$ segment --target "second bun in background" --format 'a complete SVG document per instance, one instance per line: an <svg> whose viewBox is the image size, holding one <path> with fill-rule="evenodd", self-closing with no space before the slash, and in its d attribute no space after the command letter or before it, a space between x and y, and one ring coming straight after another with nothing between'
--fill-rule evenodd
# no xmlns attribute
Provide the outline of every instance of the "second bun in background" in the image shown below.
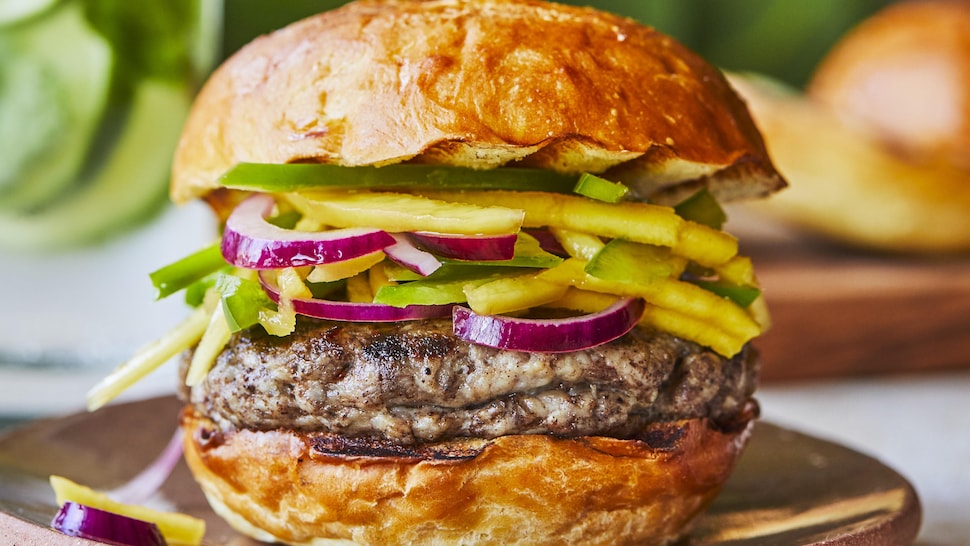
<svg viewBox="0 0 970 546"><path fill-rule="evenodd" d="M838 241L865 248L906 253L950 253L970 250L970 3L941 0L902 2L878 12L843 37L819 65L804 95L759 77L735 74L733 82L747 100L773 157L792 185L760 211Z"/></svg>

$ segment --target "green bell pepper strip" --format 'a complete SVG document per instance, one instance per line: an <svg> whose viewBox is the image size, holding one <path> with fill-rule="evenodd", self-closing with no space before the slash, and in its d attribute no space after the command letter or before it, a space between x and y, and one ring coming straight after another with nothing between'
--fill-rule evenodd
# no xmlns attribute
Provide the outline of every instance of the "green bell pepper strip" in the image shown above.
<svg viewBox="0 0 970 546"><path fill-rule="evenodd" d="M616 203L622 200L630 189L621 183L611 181L589 173L584 173L580 178L573 189L574 193L609 203Z"/></svg>
<svg viewBox="0 0 970 546"><path fill-rule="evenodd" d="M230 332L234 333L254 325L258 323L260 309L275 308L275 304L264 291L258 282L241 278L230 274L220 273L216 281L216 288L221 295L221 302L223 310Z"/></svg>
<svg viewBox="0 0 970 546"><path fill-rule="evenodd" d="M707 290L730 300L742 308L746 308L752 304L761 294L760 289L750 286L744 286L721 281L694 280L689 281Z"/></svg>
<svg viewBox="0 0 970 546"><path fill-rule="evenodd" d="M222 256L219 243L217 242L172 263L160 268L149 275L152 282L157 291L155 300L159 300L186 288L213 273L228 266Z"/></svg>
<svg viewBox="0 0 970 546"><path fill-rule="evenodd" d="M524 269L505 267L452 267L444 266L430 276L419 280L381 287L375 295L374 303L403 307L414 304L429 305L436 305L452 303L463 303L468 300L463 290L467 286L478 286L499 278L520 274Z"/></svg>
<svg viewBox="0 0 970 546"><path fill-rule="evenodd" d="M698 191L674 207L675 212L684 219L689 220L720 230L727 219L726 214L714 196L705 187Z"/></svg>
<svg viewBox="0 0 970 546"><path fill-rule="evenodd" d="M684 258L674 255L669 248L617 239L613 239L591 258L584 268L585 272L595 277L607 280L648 284L659 278L666 278L679 275L684 269L686 262Z"/></svg>
<svg viewBox="0 0 970 546"><path fill-rule="evenodd" d="M184 300L187 305L194 308L199 306L204 303L205 296L209 289L214 288L220 274L231 271L231 267L227 267L216 272L208 275L186 287L185 290Z"/></svg>
<svg viewBox="0 0 970 546"><path fill-rule="evenodd" d="M441 190L446 189L495 189L570 193L576 182L576 175L559 173L551 170L524 168L501 168L482 170L451 166L412 164L397 164L378 167L374 166L347 167L338 165L310 163L284 164L239 163L226 172L219 180L220 185L228 188L276 193L313 189L398 190L404 189L417 192L423 189Z"/></svg>

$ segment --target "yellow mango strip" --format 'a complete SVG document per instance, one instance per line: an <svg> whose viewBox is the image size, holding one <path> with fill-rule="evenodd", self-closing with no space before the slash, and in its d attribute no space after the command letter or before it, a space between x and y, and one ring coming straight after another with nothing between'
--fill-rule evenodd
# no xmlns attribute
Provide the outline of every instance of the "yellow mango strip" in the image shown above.
<svg viewBox="0 0 970 546"><path fill-rule="evenodd" d="M762 294L749 305L747 309L748 314L761 328L763 333L771 329L772 321L771 316L765 299Z"/></svg>
<svg viewBox="0 0 970 546"><path fill-rule="evenodd" d="M640 323L707 346L723 356L732 357L740 351L747 340L732 335L704 321L673 310L651 305L647 305Z"/></svg>
<svg viewBox="0 0 970 546"><path fill-rule="evenodd" d="M111 499L107 494L76 483L64 477L53 475L50 478L50 484L55 493L56 502L60 506L67 502L72 502L101 510L155 524L167 542L172 545L200 545L206 530L205 521L185 514L155 510L144 506L124 504Z"/></svg>
<svg viewBox="0 0 970 546"><path fill-rule="evenodd" d="M305 216L303 216L297 222L293 229L296 231L311 232L316 232L323 231L327 228L318 219Z"/></svg>
<svg viewBox="0 0 970 546"><path fill-rule="evenodd" d="M704 266L713 267L727 262L738 253L738 243L736 238L725 232L695 222L685 221L681 228L676 243L672 246L673 252Z"/></svg>
<svg viewBox="0 0 970 546"><path fill-rule="evenodd" d="M199 341L203 335L210 320L210 316L217 302L213 300L210 305L201 305L181 323L164 336L136 352L130 359L119 366L90 389L86 396L86 403L89 411L93 411L103 406L160 366Z"/></svg>
<svg viewBox="0 0 970 546"><path fill-rule="evenodd" d="M578 196L540 192L492 191L436 192L422 192L427 196L448 201L521 209L525 211L524 227L553 227L588 233L610 238L620 238L637 242L673 247L678 243L680 229L686 222L669 207L636 202L606 203ZM688 240L685 248L692 249L697 246Z"/></svg>
<svg viewBox="0 0 970 546"><path fill-rule="evenodd" d="M279 299L276 312L269 309L260 309L258 320L268 333L281 337L290 334L295 328L296 314L291 301L296 298L308 299L313 297L296 268L285 268L276 271L276 281L279 288Z"/></svg>
<svg viewBox="0 0 970 546"><path fill-rule="evenodd" d="M288 299L301 298L312 298L312 294L308 287L305 285L304 280L297 268L290 267L281 269L277 271L277 283L280 289L281 300L284 296Z"/></svg>
<svg viewBox="0 0 970 546"><path fill-rule="evenodd" d="M538 306L561 298L567 290L567 286L542 280L532 276L521 276L510 278L502 278L476 286L471 285L462 289L472 310L480 314L497 314L508 313Z"/></svg>
<svg viewBox="0 0 970 546"><path fill-rule="evenodd" d="M192 356L186 375L185 382L186 386L192 387L202 383L218 356L229 341L231 334L224 312L223 305L217 304L211 316L207 327Z"/></svg>
<svg viewBox="0 0 970 546"><path fill-rule="evenodd" d="M310 282L331 282L352 277L371 268L385 258L383 251L377 251L359 257L325 264L315 265L305 279Z"/></svg>
<svg viewBox="0 0 970 546"><path fill-rule="evenodd" d="M753 264L750 258L745 256L735 256L728 261L713 268L715 272L721 280L740 286L745 286L758 287L759 285L754 272Z"/></svg>
<svg viewBox="0 0 970 546"><path fill-rule="evenodd" d="M594 313L604 310L617 301L618 296L584 290L571 286L569 286L566 292L558 299L542 305L543 307L561 309L566 309L588 313Z"/></svg>
<svg viewBox="0 0 970 546"><path fill-rule="evenodd" d="M632 297L642 297L649 303L685 314L717 325L726 331L746 340L752 339L761 333L761 328L745 311L731 301L690 283L666 278L658 278L648 283L632 283L599 279L584 272L585 262L571 257L558 266L544 271L536 276L548 281L565 284L592 291Z"/></svg>
<svg viewBox="0 0 970 546"><path fill-rule="evenodd" d="M386 267L387 262L376 264L368 272L368 282L371 295L371 299L367 301L372 301L374 296L378 293L379 290L385 286L390 286L397 285L397 283L389 278Z"/></svg>
<svg viewBox="0 0 970 546"><path fill-rule="evenodd" d="M346 285L347 298L349 302L356 303L371 303L373 300L373 294L369 278L371 272L363 272L348 279Z"/></svg>
<svg viewBox="0 0 970 546"><path fill-rule="evenodd" d="M453 234L486 235L516 233L521 227L525 216L520 207L488 206L458 202L447 202L414 195L382 192L330 193L317 191L285 194L285 198L301 213L324 224L339 227L370 227L393 232L428 231Z"/></svg>
<svg viewBox="0 0 970 546"><path fill-rule="evenodd" d="M269 334L281 337L285 336L292 332L295 328L295 313L291 303L287 304L279 305L276 311L269 309L260 309L257 320Z"/></svg>
<svg viewBox="0 0 970 546"><path fill-rule="evenodd" d="M740 351L746 341L731 335L704 321L675 311L648 304L640 321L641 325L664 331L709 347L724 356L729 357ZM599 312L616 302L617 296L570 287L562 298L544 305L543 307L575 310L585 313Z"/></svg>
<svg viewBox="0 0 970 546"><path fill-rule="evenodd" d="M587 260L589 260L606 245L599 237L589 234L556 227L551 227L550 231L556 239L571 257Z"/></svg>
<svg viewBox="0 0 970 546"><path fill-rule="evenodd" d="M657 282L656 292L648 301L662 307L680 312L715 324L727 332L749 341L762 333L762 329L746 311L730 300L713 293L694 284L673 279L663 279Z"/></svg>

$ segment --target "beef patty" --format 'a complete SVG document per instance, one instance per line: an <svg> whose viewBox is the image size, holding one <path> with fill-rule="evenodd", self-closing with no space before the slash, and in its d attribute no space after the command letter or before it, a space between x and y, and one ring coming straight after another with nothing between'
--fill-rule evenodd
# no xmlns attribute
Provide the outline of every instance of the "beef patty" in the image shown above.
<svg viewBox="0 0 970 546"><path fill-rule="evenodd" d="M384 324L341 323L300 318L295 333L283 338L268 335L259 327L235 334L204 381L181 395L224 430L239 428L262 430L283 428L306 432L328 432L355 437L384 437L405 445L465 437L492 438L507 434L602 435L631 438L646 422L708 416L716 420L731 420L743 407L755 389L758 370L757 352L749 348L728 360L709 350L668 334L640 327L610 343L579 352L538 354L494 349L465 342L452 335L450 319Z"/></svg>

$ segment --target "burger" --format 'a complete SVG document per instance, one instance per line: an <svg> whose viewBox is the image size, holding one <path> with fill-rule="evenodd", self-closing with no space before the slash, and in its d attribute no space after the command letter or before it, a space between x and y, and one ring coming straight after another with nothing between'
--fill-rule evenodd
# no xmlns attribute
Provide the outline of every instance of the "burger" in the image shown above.
<svg viewBox="0 0 970 546"><path fill-rule="evenodd" d="M529 0L361 0L293 24L246 45L216 70L197 97L175 155L171 194L176 203L205 199L222 223L220 243L155 273L165 293L185 288L196 310L166 346L187 348L181 369L185 460L214 511L240 532L258 540L291 544L666 544L680 539L729 477L757 418L758 355L751 343L769 324L750 259L738 253L738 240L724 231L720 202L765 197L784 186L745 107L720 72L671 38L628 19L591 9Z"/></svg>

